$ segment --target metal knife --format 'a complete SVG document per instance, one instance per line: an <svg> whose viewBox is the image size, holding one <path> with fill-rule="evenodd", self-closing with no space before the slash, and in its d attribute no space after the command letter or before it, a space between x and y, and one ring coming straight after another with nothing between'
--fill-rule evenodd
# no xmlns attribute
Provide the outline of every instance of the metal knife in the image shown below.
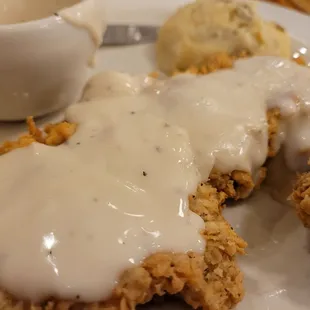
<svg viewBox="0 0 310 310"><path fill-rule="evenodd" d="M157 38L157 34L158 28L157 26L137 25L108 25L106 31L104 35L103 42L101 46L114 46L131 45L151 43L155 42Z"/></svg>

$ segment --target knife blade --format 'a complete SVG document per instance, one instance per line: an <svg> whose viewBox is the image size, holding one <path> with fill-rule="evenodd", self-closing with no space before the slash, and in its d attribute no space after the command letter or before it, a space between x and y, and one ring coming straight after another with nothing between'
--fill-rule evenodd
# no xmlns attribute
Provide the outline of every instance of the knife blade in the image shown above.
<svg viewBox="0 0 310 310"><path fill-rule="evenodd" d="M114 46L131 45L151 43L155 42L157 38L157 34L158 28L157 26L139 25L108 25L105 33L103 39L102 46Z"/></svg>

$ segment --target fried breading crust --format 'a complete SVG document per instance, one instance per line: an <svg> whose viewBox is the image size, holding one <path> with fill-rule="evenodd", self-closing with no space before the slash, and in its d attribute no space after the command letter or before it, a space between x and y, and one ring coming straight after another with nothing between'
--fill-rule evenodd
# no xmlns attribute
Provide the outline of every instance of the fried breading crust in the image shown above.
<svg viewBox="0 0 310 310"><path fill-rule="evenodd" d="M35 142L41 143L52 146L56 146L61 144L68 140L75 132L78 125L66 122L62 122L57 124L49 124L45 126L43 131L37 127L32 117L28 117L27 120L28 134L23 135L18 139L14 141L5 141L0 147L0 155L7 153L15 149L25 147Z"/></svg>
<svg viewBox="0 0 310 310"><path fill-rule="evenodd" d="M197 74L202 75L211 73L224 69L229 69L233 67L234 62L238 59L246 58L251 56L249 52L244 50L237 53L239 54L234 55L230 55L224 52L218 53L211 55L210 55L199 64L193 65L187 68L182 71L178 70L172 73L174 74L171 75L176 75L182 73L186 73Z"/></svg>
<svg viewBox="0 0 310 310"><path fill-rule="evenodd" d="M209 184L202 183L198 186L196 195L189 197L190 209L202 217L205 223L205 228L202 234L206 242L206 249L204 255L192 253L157 253L145 259L141 265L124 271L120 277L119 282L109 299L99 303L87 304L77 301L66 301L49 298L45 300L40 304L35 305L28 302L18 300L4 291L0 291L0 306L2 310L44 310L70 310L89 309L112 310L133 310L139 304L143 304L149 301L156 295L162 296L166 294L180 294L189 305L196 309L200 307L206 310L228 310L240 302L244 295L243 284L243 276L238 267L235 258L237 253L243 254L246 244L233 230L223 217L222 212L223 204L227 197L225 193L218 191Z"/></svg>
<svg viewBox="0 0 310 310"><path fill-rule="evenodd" d="M197 74L198 75L203 75L215 72L224 69L229 69L233 67L235 61L246 58L253 57L253 56L250 52L246 50L242 50L234 55L230 55L224 52L220 52L209 56L205 59L203 59L201 63L192 65L182 70L176 70L171 74L174 75L185 73ZM296 63L302 66L307 66L306 60L301 55L296 58L293 57L291 60ZM154 71L150 76L156 78L157 75ZM282 26L274 24L277 28Z"/></svg>
<svg viewBox="0 0 310 310"><path fill-rule="evenodd" d="M291 194L290 198L293 202L298 216L304 225L305 227L310 228L310 172L299 175L292 194Z"/></svg>
<svg viewBox="0 0 310 310"><path fill-rule="evenodd" d="M220 191L224 192L227 196L227 198L236 200L245 199L251 194L254 189L258 189L266 177L267 171L265 167L261 167L258 171L256 178L253 181L253 177L247 172L240 171L236 170L229 174L224 174L217 172L211 172L209 179L209 183L215 188Z"/></svg>
<svg viewBox="0 0 310 310"><path fill-rule="evenodd" d="M279 108L275 108L268 111L267 111L268 131L268 135L269 139L268 142L268 157L271 158L276 156L278 152L279 148L278 143L278 138L279 134L281 117L280 110Z"/></svg>

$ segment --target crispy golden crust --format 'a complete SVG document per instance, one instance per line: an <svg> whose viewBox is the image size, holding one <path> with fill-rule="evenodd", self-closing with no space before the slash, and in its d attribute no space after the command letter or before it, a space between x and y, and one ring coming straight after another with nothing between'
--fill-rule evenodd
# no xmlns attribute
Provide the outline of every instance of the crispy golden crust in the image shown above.
<svg viewBox="0 0 310 310"><path fill-rule="evenodd" d="M304 57L300 55L299 56L295 58L296 57L292 58L293 61L302 66L308 66L308 65Z"/></svg>
<svg viewBox="0 0 310 310"><path fill-rule="evenodd" d="M124 271L120 278L119 283L108 300L100 303L86 304L76 301L63 301L50 298L37 305L32 305L28 302L17 300L4 291L0 292L0 306L2 310L43 309L47 310L52 309L68 310L83 309L124 310L135 309L136 305L148 302L156 295L175 294L180 294L188 304L195 308L201 307L207 310L228 310L240 302L244 294L243 285L243 277L234 259L237 253L243 254L246 244L233 230L223 217L221 211L227 195L218 191L209 184L199 184L196 195L189 198L191 210L201 216L205 222L205 229L202 233L206 241L206 249L204 255L200 255L192 253L183 254L163 253L158 253L149 257L139 266Z"/></svg>
<svg viewBox="0 0 310 310"><path fill-rule="evenodd" d="M266 172L267 172L265 167L261 167L257 173L255 180L253 178L249 173L241 171L236 170L229 174L222 174L218 172L213 172L210 174L209 183L220 192L224 192L227 196L227 198L236 200L245 199L251 194L253 190L259 188L261 184L264 180L266 176Z"/></svg>
<svg viewBox="0 0 310 310"><path fill-rule="evenodd" d="M185 69L181 70L177 70L172 73L172 75L175 75L184 73L188 73L202 75L212 73L224 69L229 69L233 67L235 61L241 59L250 57L254 56L245 50L243 50L234 55L230 55L224 52L210 55L199 64L197 65L192 65ZM302 66L306 66L307 64L303 56L300 55L296 58L291 58L291 60L298 64ZM156 78L158 77L158 73L152 72L150 75L151 77ZM275 27L279 28L280 26L275 24Z"/></svg>
<svg viewBox="0 0 310 310"><path fill-rule="evenodd" d="M277 108L267 111L268 131L269 140L268 141L268 157L271 158L276 156L278 151L278 138L280 127L279 129L281 117L280 110Z"/></svg>
<svg viewBox="0 0 310 310"><path fill-rule="evenodd" d="M43 131L37 127L32 117L27 117L28 134L23 135L18 139L14 141L5 141L0 147L0 155L7 153L15 149L27 146L34 142L42 143L47 145L54 146L60 145L70 138L74 134L76 130L76 124L72 124L67 122L63 122L56 124L50 124L46 125Z"/></svg>
<svg viewBox="0 0 310 310"><path fill-rule="evenodd" d="M310 228L310 172L299 175L296 183L293 192L290 198L293 202L297 213L299 218L300 218L303 223L305 227Z"/></svg>
<svg viewBox="0 0 310 310"><path fill-rule="evenodd" d="M244 50L239 52L235 55L230 55L224 52L211 55L204 59L201 63L197 65L193 65L183 70L179 70L175 71L172 75L176 75L181 73L202 74L207 74L218 71L222 69L229 69L233 67L234 62L238 59L249 57L251 56L249 52L248 52Z"/></svg>

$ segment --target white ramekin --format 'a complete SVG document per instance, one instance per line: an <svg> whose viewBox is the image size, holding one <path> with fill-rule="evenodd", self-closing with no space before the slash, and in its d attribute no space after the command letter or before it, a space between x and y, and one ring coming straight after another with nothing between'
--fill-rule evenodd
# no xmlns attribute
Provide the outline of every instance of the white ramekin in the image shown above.
<svg viewBox="0 0 310 310"><path fill-rule="evenodd" d="M6 25L0 25L0 121L22 120L29 115L37 117L45 115L65 107L78 100L84 85L88 76L89 62L98 47L91 33L85 28L69 22L59 16L55 15L42 19L18 24ZM104 17L102 0L85 0L76 5L87 5L88 14L91 15L93 10L95 15ZM75 6L66 9L69 13ZM102 27L102 36L104 29Z"/></svg>

